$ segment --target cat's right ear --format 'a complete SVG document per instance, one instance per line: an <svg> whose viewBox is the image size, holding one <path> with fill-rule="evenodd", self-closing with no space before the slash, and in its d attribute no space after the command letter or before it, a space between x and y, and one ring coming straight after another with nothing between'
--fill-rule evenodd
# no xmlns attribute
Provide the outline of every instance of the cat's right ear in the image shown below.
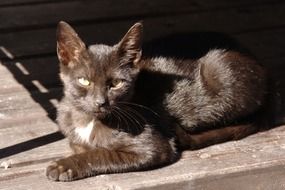
<svg viewBox="0 0 285 190"><path fill-rule="evenodd" d="M134 24L125 35L118 45L118 51L119 55L121 58L121 64L126 64L131 63L134 65L135 65L140 62L142 52L141 48L142 42L142 38L143 26L141 22L137 22L139 23Z"/></svg>
<svg viewBox="0 0 285 190"><path fill-rule="evenodd" d="M63 21L60 21L57 28L57 34L56 32L57 40L57 52L58 58L61 64L65 66L71 67L71 68L80 62L80 58L86 56L87 52L86 47L82 40L80 39L78 35L70 25Z"/></svg>

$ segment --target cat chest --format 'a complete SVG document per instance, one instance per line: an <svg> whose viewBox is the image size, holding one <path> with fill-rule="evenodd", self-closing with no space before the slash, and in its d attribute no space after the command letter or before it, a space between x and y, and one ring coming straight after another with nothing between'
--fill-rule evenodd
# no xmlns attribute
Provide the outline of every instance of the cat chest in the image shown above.
<svg viewBox="0 0 285 190"><path fill-rule="evenodd" d="M75 128L75 132L76 138L77 143L81 143L87 145L91 147L107 147L114 142L120 140L117 138L118 132L115 130L111 129L108 127L97 121L92 120L87 124L84 126L82 126Z"/></svg>
<svg viewBox="0 0 285 190"><path fill-rule="evenodd" d="M93 131L94 133L95 128L95 124L94 120L93 120L89 122L86 126L78 127L75 129L75 133L79 141L85 143L89 144L92 138L94 138Z"/></svg>

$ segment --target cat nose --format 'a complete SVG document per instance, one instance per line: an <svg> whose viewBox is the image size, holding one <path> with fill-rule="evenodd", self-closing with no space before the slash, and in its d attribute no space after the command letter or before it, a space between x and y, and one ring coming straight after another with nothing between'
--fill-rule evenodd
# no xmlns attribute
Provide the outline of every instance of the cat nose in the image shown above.
<svg viewBox="0 0 285 190"><path fill-rule="evenodd" d="M95 100L95 102L96 106L100 107L104 107L102 106L106 105L106 100L102 98L103 99L99 99Z"/></svg>

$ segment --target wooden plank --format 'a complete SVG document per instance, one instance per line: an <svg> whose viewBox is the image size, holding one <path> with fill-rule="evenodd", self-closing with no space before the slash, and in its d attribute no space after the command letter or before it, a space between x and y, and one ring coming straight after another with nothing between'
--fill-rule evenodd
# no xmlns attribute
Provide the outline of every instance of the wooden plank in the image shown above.
<svg viewBox="0 0 285 190"><path fill-rule="evenodd" d="M248 1L244 0L238 1L218 0L214 1L208 0L199 0L197 1L192 1L194 2L193 4L197 3L197 4L207 7L216 8L216 9L220 7L225 7L229 8L234 7L241 7L246 8L250 5L261 5L268 4L279 3L283 1L262 0L254 0Z"/></svg>
<svg viewBox="0 0 285 190"><path fill-rule="evenodd" d="M285 29L285 28L279 28L281 29L270 30L251 32L242 34L234 35L239 41L247 47L249 47L253 54L260 58L261 59L266 59L271 58L282 57L284 56L285 40L283 40L282 36L284 35Z"/></svg>
<svg viewBox="0 0 285 190"><path fill-rule="evenodd" d="M0 3L0 7L15 6L31 5L38 4L48 3L55 2L66 1L64 2L71 1L77 1L75 0L1 0ZM81 0L76 0L79 1Z"/></svg>
<svg viewBox="0 0 285 190"><path fill-rule="evenodd" d="M62 157L67 156L71 154L71 150L69 148L68 144L67 139L58 140L54 142L54 141L44 143L40 144L34 140L35 138L29 138L30 144L34 142L34 147L30 149L25 150L25 146L24 143L28 141L22 141L21 143L17 144L12 148L10 144L6 147L0 149L1 152L7 151L10 148L13 152L16 145L20 149L17 153L4 158L0 158L0 163L6 162L10 164L11 169L5 170L2 168L0 168L0 180L7 177L12 175L16 176L20 173L24 171L32 172L36 170L39 171L43 171L49 162ZM38 138L44 138L44 136L48 136L52 137L53 136L48 134L55 134L53 133L47 133L48 129L45 134L38 135ZM35 169L35 165L42 164L40 163L45 163L40 167Z"/></svg>
<svg viewBox="0 0 285 190"><path fill-rule="evenodd" d="M214 18L211 12L193 13L181 16L180 15L161 18L145 18L145 42L155 38L170 34L203 31L212 31L221 32L229 34L239 34L245 31L249 31L253 30L257 31L261 29L268 28L281 27L285 25L285 21L278 19L285 16L285 4L273 4L273 5L261 7L248 7L246 12L236 9L232 9L216 12ZM55 25L54 28L31 31L12 32L10 33L0 35L1 46L5 47L15 58L26 56L53 54L55 53ZM136 19L130 19L127 21L105 23L93 23L75 27L78 31L80 35L88 44L99 43L103 43L112 44L116 43L132 24L138 20ZM265 20L263 15L267 15Z"/></svg>
<svg viewBox="0 0 285 190"><path fill-rule="evenodd" d="M151 1L137 0L135 4L130 0L124 0L122 1L113 1L110 5L110 1L77 1L43 4L31 6L7 7L0 9L0 18L6 18L1 20L0 31L11 31L11 29L27 28L27 26L40 28L46 25L53 25L60 20L64 20L76 22L87 20L100 21L106 21L122 19L127 19L130 17L142 18L152 16L163 16L171 14L182 14L186 12L202 10L203 11L207 10L223 8L227 9L231 6L238 6L238 5L247 6L251 5L258 6L258 3L247 3L247 1L242 1L242 3L235 3L232 5L229 3L225 4L225 0L218 4L208 3L208 1L201 3L183 0L176 2L170 0L166 0L162 2L158 1ZM128 5L125 9L120 5ZM281 1L272 1L278 3ZM263 3L270 1L262 1Z"/></svg>
<svg viewBox="0 0 285 190"><path fill-rule="evenodd" d="M9 118L8 116L13 113L13 117L17 117L18 114L21 115L21 112L25 112L25 110L34 109L32 110L37 111L37 115L41 113L39 109L39 108L43 108L47 109L52 112L55 112L55 107L57 104L59 98L57 94L61 94L62 90L61 88L57 88L53 89L49 89L49 93L42 93L39 91L34 91L26 92L16 91L12 93L3 95L0 95L0 114L1 112L3 119L5 115Z"/></svg>
<svg viewBox="0 0 285 190"><path fill-rule="evenodd" d="M58 128L55 123L43 115L37 119L28 120L33 116L33 114L32 110L28 110L20 119L16 118L14 118L13 125L8 125L0 128L0 149L5 147L10 146L30 140L44 135L58 131ZM7 143L7 137L9 137L9 141ZM0 122L2 126L2 122ZM24 120L22 119L27 118Z"/></svg>
<svg viewBox="0 0 285 190"><path fill-rule="evenodd" d="M4 132L0 135L5 135L5 130L19 130L19 128L22 128L27 127L27 130L29 130L29 126L34 127L38 125L44 128L54 128L54 124L52 125L47 123L53 123L50 118L47 117L47 113L46 112L43 108L38 105L36 107L35 103L34 106L31 106L30 109L14 110L6 111L4 114L2 110L1 113L1 118L0 122L1 124L1 128L0 130ZM50 126L50 127L47 126L51 125ZM27 100L22 100L25 101Z"/></svg>
<svg viewBox="0 0 285 190"><path fill-rule="evenodd" d="M276 165L276 166L255 168L246 172L237 173L237 174L224 175L218 176L219 177L214 176L209 179L205 179L197 180L195 184L193 189L197 190L210 189L229 190L227 189L236 190L245 189L252 190L256 189L260 190L261 189L268 190L266 189L283 190L285 186L283 182L284 177L284 165Z"/></svg>
<svg viewBox="0 0 285 190"><path fill-rule="evenodd" d="M21 61L12 61L2 62L0 69L0 80L4 87L4 88L0 89L0 93L8 93L12 90L13 92L13 87L18 88L16 87L20 85L18 83L25 86L28 89L38 89L39 87L35 84L40 82L43 86L42 92L46 92L48 88L53 88L58 86L60 80L59 76L58 59L54 56L49 57L37 58L29 59L25 59ZM16 83L14 83L10 81L16 79ZM9 77L12 73L13 78Z"/></svg>
<svg viewBox="0 0 285 190"><path fill-rule="evenodd" d="M58 94L61 89L50 89L46 92L42 92L39 90L30 92L17 82L7 69L6 70L7 74L0 81L0 86L5 87L1 89L0 100L0 149L10 145L16 144L49 133L56 132L58 129L54 122L47 117L50 112L56 113L55 107L57 103L56 99L55 94ZM0 65L0 69L3 75L5 72L5 67ZM9 89L13 89L8 94ZM14 91L15 88L18 91Z"/></svg>
<svg viewBox="0 0 285 190"><path fill-rule="evenodd" d="M76 21L83 20L100 20L117 19L121 17L127 18L128 17L138 15L136 16L142 15L168 13L177 13L182 11L186 11L196 9L187 1L182 1L179 3L175 3L171 0L167 0L162 3L158 1L147 2L142 0L139 0L134 3L129 0L119 1L115 1L111 3L111 5L109 1L89 1L61 3L53 3L40 5L15 7L10 7L2 9L0 13L0 17L8 18L1 21L0 30L4 31L2 30L9 28L15 28L38 25L42 26L56 23L60 20ZM121 4L128 5L127 11L122 10ZM25 17L20 16L25 14ZM18 14L14 14L16 11ZM49 13L53 12L53 14Z"/></svg>
<svg viewBox="0 0 285 190"><path fill-rule="evenodd" d="M233 7L240 6L247 6L251 4L258 4L277 3L282 1L278 0L280 1L276 0L272 1L273 0L253 0L249 2L249 1L244 0L236 1L218 0L214 3L210 0L200 0L196 2L194 1L192 1L192 6L199 4L203 5L203 7L216 8L221 6L222 7L230 7L235 6ZM8 6L6 5L13 6L17 5L16 6L28 4L34 4L47 3L65 1L65 2L70 1L82 1L82 2L87 1L89 0L1 0L0 5L1 7L1 5Z"/></svg>
<svg viewBox="0 0 285 190"><path fill-rule="evenodd" d="M46 165L41 163L31 164L9 169L0 173L1 189L47 189L65 189L63 188L76 189L83 184L85 189L106 189L111 187L115 189L173 189L178 187L182 190L196 189L194 190L226 189L230 188L237 189L235 185L245 179L244 183L237 186L245 190L248 187L253 190L268 187L272 187L269 189L282 189L284 184L285 150L285 126L283 126L269 131L256 134L239 141L229 142L195 151L185 151L178 162L169 166L145 172L136 172L121 174L104 175L85 179L68 183L56 183L48 181L45 177L43 171ZM22 156L18 155L18 158L25 158ZM269 180L274 179L274 181Z"/></svg>
<svg viewBox="0 0 285 190"><path fill-rule="evenodd" d="M0 75L1 73L0 82L1 89L0 92L0 110L2 111L6 110L7 111L12 110L9 108L15 108L15 110L27 109L35 104L33 101L44 103L40 106L46 107L44 106L51 107L52 106L50 101L53 99L57 99L61 98L62 92L62 88L57 88L51 85L58 82L58 70L47 69L43 66L42 68L47 70L40 70L41 72L32 69L28 71L31 72L38 73L34 75L32 74L27 74L28 76L18 71L24 71L28 68L17 67L22 69L16 70L16 71L10 68L7 68L0 63ZM40 68L41 64L34 66L34 69L40 69ZM16 68L17 64L12 65ZM47 59L44 63L47 65ZM33 64L38 63L32 61ZM53 78L53 76L57 76Z"/></svg>

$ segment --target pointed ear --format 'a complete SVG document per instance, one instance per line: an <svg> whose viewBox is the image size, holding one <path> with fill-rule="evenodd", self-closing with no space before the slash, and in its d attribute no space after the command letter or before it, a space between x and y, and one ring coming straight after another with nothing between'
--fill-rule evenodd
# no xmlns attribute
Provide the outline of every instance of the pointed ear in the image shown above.
<svg viewBox="0 0 285 190"><path fill-rule="evenodd" d="M58 58L62 65L72 67L79 62L79 58L85 54L87 53L86 47L85 45L71 26L65 22L61 21L60 21L57 28L57 52Z"/></svg>
<svg viewBox="0 0 285 190"><path fill-rule="evenodd" d="M119 64L126 64L131 63L135 65L140 61L141 57L141 50L142 40L143 26L141 22L137 22L139 23L134 24L125 35L119 43L118 46L118 52L121 59L121 63Z"/></svg>

